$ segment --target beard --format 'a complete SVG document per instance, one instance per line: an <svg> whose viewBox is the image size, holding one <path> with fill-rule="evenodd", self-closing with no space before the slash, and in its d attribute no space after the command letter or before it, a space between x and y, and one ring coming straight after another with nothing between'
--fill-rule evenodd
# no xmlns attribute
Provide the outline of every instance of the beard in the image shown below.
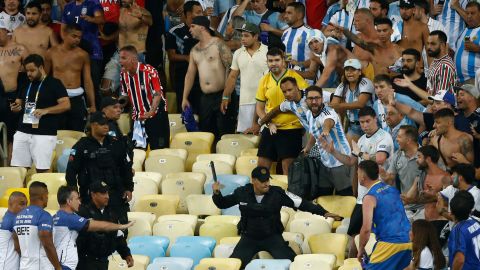
<svg viewBox="0 0 480 270"><path fill-rule="evenodd" d="M425 171L427 168L428 170L428 165L425 163L421 163L423 164L417 164L419 169Z"/></svg>
<svg viewBox="0 0 480 270"><path fill-rule="evenodd" d="M411 69L407 67L402 67L401 72L401 73L406 75L410 75L414 73L415 69Z"/></svg>
<svg viewBox="0 0 480 270"><path fill-rule="evenodd" d="M440 48L436 50L427 50L427 52L428 56L436 58L440 55Z"/></svg>

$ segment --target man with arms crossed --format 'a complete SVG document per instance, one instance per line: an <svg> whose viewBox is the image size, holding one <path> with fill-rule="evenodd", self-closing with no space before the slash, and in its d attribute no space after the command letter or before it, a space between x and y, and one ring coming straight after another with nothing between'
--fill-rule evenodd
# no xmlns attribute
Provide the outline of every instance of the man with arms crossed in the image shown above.
<svg viewBox="0 0 480 270"><path fill-rule="evenodd" d="M62 81L67 90L68 95L71 103L71 108L70 112L66 114L66 122L63 128L71 130L84 131L87 113L83 96L86 92L90 113L96 112L94 88L90 72L90 59L87 52L78 47L82 36L82 29L77 25L66 25L62 31L63 42L60 44L48 50L45 59L45 66L48 73L51 69L53 77ZM82 84L85 88L85 91L82 87Z"/></svg>
<svg viewBox="0 0 480 270"><path fill-rule="evenodd" d="M36 181L31 184L29 188L30 206L18 213L15 220L14 231L15 250L20 254L20 270L42 269L43 270L62 270L53 241L52 231L53 229L53 220L50 214L44 210L48 203L48 190L46 184Z"/></svg>
<svg viewBox="0 0 480 270"><path fill-rule="evenodd" d="M3 252L0 252L0 270L14 270L19 268L19 255L14 248L13 232L13 228L15 221L16 215L21 211L27 207L27 199L24 193L18 192L17 191L12 193L9 197L8 204L8 209L4 216L0 225L0 248Z"/></svg>
<svg viewBox="0 0 480 270"><path fill-rule="evenodd" d="M188 98L195 79L195 76L198 71L202 94L200 98L199 117L199 127L201 131L212 132L215 136L217 140L224 134L233 133L235 129L235 122L237 109L230 105L225 114L220 111L223 89L225 85L228 70L232 62L232 54L225 42L216 37L212 36L210 28L210 22L206 16L198 16L193 19L190 30L193 37L200 42L194 46L190 54L189 64L185 80L182 107L183 110L190 106Z"/></svg>

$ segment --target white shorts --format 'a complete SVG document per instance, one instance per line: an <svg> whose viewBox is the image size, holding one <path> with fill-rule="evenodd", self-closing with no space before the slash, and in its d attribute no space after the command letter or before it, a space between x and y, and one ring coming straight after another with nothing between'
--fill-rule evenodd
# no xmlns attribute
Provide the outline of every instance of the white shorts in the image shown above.
<svg viewBox="0 0 480 270"><path fill-rule="evenodd" d="M14 135L13 146L13 150L11 164L13 166L30 168L33 162L37 169L46 170L50 169L53 153L56 146L57 136L45 135L33 135L17 131Z"/></svg>
<svg viewBox="0 0 480 270"><path fill-rule="evenodd" d="M240 105L239 108L238 121L237 128L237 132L244 132L244 131L252 126L255 111L256 105L257 104L248 104L244 105Z"/></svg>

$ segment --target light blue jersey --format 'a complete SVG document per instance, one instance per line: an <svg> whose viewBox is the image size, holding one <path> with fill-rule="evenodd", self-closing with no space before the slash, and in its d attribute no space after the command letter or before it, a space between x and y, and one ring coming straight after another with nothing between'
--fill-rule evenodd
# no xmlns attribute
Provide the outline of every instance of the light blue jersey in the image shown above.
<svg viewBox="0 0 480 270"><path fill-rule="evenodd" d="M464 29L465 27L465 22L461 17L455 10L451 8L451 0L445 0L443 5L443 9L441 13L437 15L436 20L440 21L444 25L447 32L446 33L448 37L448 42L451 47L455 52L457 48L456 46L456 42L458 38ZM465 10L467 4L470 0L459 0L460 6ZM438 5L439 0L434 0L434 5Z"/></svg>
<svg viewBox="0 0 480 270"><path fill-rule="evenodd" d="M400 122L398 125L393 128L390 128L388 125L386 129L383 129L388 132L391 136L393 140L394 147L394 151L396 151L400 148L396 139L400 128L401 126L406 125L415 126L414 122L408 118L406 117L404 117Z"/></svg>
<svg viewBox="0 0 480 270"><path fill-rule="evenodd" d="M366 105L364 106L372 106L375 98L374 85L370 80L366 78L362 78L356 89L350 89L348 85L344 85L344 83L340 84L335 91L334 96L338 97L345 100L345 103L352 103L358 100L359 94L368 94L370 97ZM355 122L359 121L358 113L360 109L355 109L353 110L348 110L347 112L348 118L350 122Z"/></svg>
<svg viewBox="0 0 480 270"><path fill-rule="evenodd" d="M327 25L330 21L333 15L341 9L340 2L337 2L328 7L326 14L322 22L323 25Z"/></svg>
<svg viewBox="0 0 480 270"><path fill-rule="evenodd" d="M454 59L457 73L457 77L460 82L463 83L468 80L475 78L475 73L480 67L480 54L476 52L473 52L465 50L465 39L469 39L473 43L478 46L480 45L480 39L479 35L480 27L475 28L467 28L463 30L456 43L456 48L457 48Z"/></svg>
<svg viewBox="0 0 480 270"><path fill-rule="evenodd" d="M302 95L301 101L297 102L285 100L279 105L282 112L286 112L290 111L294 113L298 118L303 127L304 127L307 131L309 126L307 118L306 113L309 110L306 104L306 100L304 95L304 91L301 91Z"/></svg>
<svg viewBox="0 0 480 270"><path fill-rule="evenodd" d="M284 30L289 27L288 26L288 25L280 19L280 13L276 12L274 12L268 17L268 21L271 26L277 29ZM260 25L260 24L263 14L259 14L252 10L246 10L244 13L243 17L249 22L256 25Z"/></svg>
<svg viewBox="0 0 480 270"><path fill-rule="evenodd" d="M293 60L295 60L299 62L303 62L310 58L310 50L306 41L309 33L314 31L310 27L303 25L301 27L295 28L290 27L286 30L284 32L281 38L282 41L285 46L287 54L291 54ZM298 67L290 66L290 68L297 70L305 70L305 67Z"/></svg>
<svg viewBox="0 0 480 270"><path fill-rule="evenodd" d="M319 115L315 117L310 110L306 112L306 115L309 126L309 131L318 141L318 139L323 131L324 122L328 119L332 119L335 123L329 134L327 140L332 141L335 149L345 155L351 155L351 150L349 144L344 131L342 125L341 121L336 112L331 108L325 105L324 105ZM319 147L320 153L320 158L322 162L326 167L330 168L342 166L344 164L339 161L331 154L325 151L323 148Z"/></svg>

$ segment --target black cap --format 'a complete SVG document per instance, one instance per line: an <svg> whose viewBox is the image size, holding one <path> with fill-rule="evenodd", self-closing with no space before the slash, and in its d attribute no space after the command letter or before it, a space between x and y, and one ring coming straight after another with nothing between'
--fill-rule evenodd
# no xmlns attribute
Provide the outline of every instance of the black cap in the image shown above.
<svg viewBox="0 0 480 270"><path fill-rule="evenodd" d="M104 125L108 123L108 119L106 118L102 112L98 111L96 112L95 112L90 115L90 119L89 122L92 123L97 123L101 125Z"/></svg>
<svg viewBox="0 0 480 270"><path fill-rule="evenodd" d="M399 5L400 8L414 8L414 5L413 0L400 0Z"/></svg>
<svg viewBox="0 0 480 270"><path fill-rule="evenodd" d="M265 182L271 179L270 173L267 167L259 166L252 170L252 171L251 175L252 179L256 179L260 181L261 182Z"/></svg>
<svg viewBox="0 0 480 270"><path fill-rule="evenodd" d="M109 191L109 187L108 186L105 182L101 181L99 181L92 183L89 187L89 189L90 193L94 192L105 193Z"/></svg>
<svg viewBox="0 0 480 270"><path fill-rule="evenodd" d="M192 24L203 26L208 30L210 29L210 20L205 16L198 16L194 18L193 17Z"/></svg>
<svg viewBox="0 0 480 270"><path fill-rule="evenodd" d="M120 103L118 99L110 96L106 97L104 97L101 101L100 109L102 110L104 108L110 106L115 105Z"/></svg>

